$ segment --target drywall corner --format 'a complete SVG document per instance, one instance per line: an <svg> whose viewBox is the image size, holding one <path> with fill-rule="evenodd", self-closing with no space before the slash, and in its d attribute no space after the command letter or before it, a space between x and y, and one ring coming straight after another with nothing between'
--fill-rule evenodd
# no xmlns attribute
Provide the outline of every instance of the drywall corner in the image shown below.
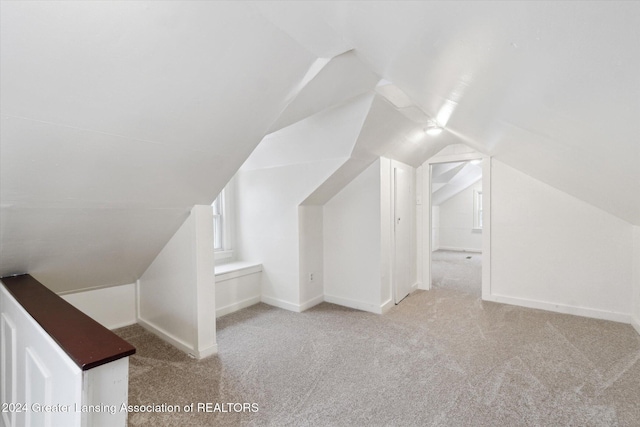
<svg viewBox="0 0 640 427"><path fill-rule="evenodd" d="M197 358L201 358L215 353L217 349L215 334L215 286L213 248L213 225L212 210L209 205L195 206L182 225L161 251L139 280L137 286L137 320L139 324L175 346Z"/></svg>

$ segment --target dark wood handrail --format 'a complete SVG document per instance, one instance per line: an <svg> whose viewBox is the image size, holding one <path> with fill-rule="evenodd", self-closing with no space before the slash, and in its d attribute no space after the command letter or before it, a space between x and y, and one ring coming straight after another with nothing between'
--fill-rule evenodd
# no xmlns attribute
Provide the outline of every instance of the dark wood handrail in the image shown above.
<svg viewBox="0 0 640 427"><path fill-rule="evenodd" d="M136 350L133 346L76 308L28 274L1 278L8 291L82 370L88 370L96 367L134 354Z"/></svg>

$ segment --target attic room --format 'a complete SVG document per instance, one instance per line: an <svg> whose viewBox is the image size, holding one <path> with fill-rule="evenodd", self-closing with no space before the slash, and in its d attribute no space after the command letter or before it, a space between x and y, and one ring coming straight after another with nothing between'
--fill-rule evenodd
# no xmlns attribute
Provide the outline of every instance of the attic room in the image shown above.
<svg viewBox="0 0 640 427"><path fill-rule="evenodd" d="M0 1L0 376L1 426L238 425L637 425L640 416L640 216L640 3L631 2L414 2ZM475 265L474 279L458 278L462 263L444 270L436 257L445 250Z"/></svg>

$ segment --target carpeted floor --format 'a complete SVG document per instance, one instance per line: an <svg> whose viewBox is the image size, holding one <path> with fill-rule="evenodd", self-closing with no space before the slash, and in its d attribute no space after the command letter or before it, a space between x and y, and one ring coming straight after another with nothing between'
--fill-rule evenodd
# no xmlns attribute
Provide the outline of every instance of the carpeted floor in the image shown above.
<svg viewBox="0 0 640 427"><path fill-rule="evenodd" d="M432 288L436 289L438 288L458 290L480 298L481 294L482 264L482 253L442 250L437 250L432 253L432 261L431 265L432 273Z"/></svg>
<svg viewBox="0 0 640 427"><path fill-rule="evenodd" d="M130 413L130 426L388 426L638 426L640 422L640 336L628 325L485 302L462 292L444 289L415 292L384 316L376 315L323 303L301 314L259 304L218 319L218 355L199 361L190 358L136 325L115 331L138 348L137 354L130 358L130 404L194 405L211 403L210 412L188 413ZM232 407L214 404L244 403L257 404L257 412L234 412Z"/></svg>

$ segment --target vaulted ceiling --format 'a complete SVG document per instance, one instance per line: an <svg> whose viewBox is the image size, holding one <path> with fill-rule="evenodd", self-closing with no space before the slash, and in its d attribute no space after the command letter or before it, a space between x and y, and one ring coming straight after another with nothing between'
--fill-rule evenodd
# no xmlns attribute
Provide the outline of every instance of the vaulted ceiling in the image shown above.
<svg viewBox="0 0 640 427"><path fill-rule="evenodd" d="M367 162L370 154L382 154L417 165L447 144L464 143L633 224L640 225L640 21L640 2L188 2L1 2L0 73L0 275L30 272L57 291L130 283L139 277L195 204L209 203L266 135L323 111L368 98L371 104L347 164L315 198L322 201ZM419 135L428 120L437 120L446 130L435 139Z"/></svg>

